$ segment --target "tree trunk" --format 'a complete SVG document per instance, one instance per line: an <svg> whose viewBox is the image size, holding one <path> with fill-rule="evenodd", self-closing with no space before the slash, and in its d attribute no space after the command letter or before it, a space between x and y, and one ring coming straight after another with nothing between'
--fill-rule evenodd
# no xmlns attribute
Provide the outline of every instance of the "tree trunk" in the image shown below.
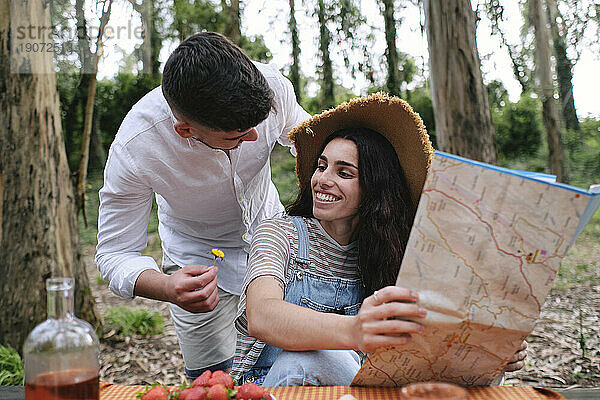
<svg viewBox="0 0 600 400"><path fill-rule="evenodd" d="M486 89L483 82L476 42L474 13L468 0L426 0L424 6L428 40L432 97L435 119L437 144L441 150L489 163L496 163L496 152L495 133L491 118Z"/></svg>
<svg viewBox="0 0 600 400"><path fill-rule="evenodd" d="M78 170L77 193L77 199L76 204L82 210L86 228L87 226L87 218L85 212L85 189L87 181L87 172L89 156L93 114L97 82L96 73L90 75L90 78L84 115L84 127L82 136L80 161Z"/></svg>
<svg viewBox="0 0 600 400"><path fill-rule="evenodd" d="M546 0L547 10L556 61L556 71L558 82L559 93L561 104L561 112L563 119L565 128L579 131L580 127L573 98L572 73L572 69L573 65L567 56L567 49L565 41L559 29L557 18L561 18L557 5L556 0Z"/></svg>
<svg viewBox="0 0 600 400"><path fill-rule="evenodd" d="M224 32L225 36L229 38L233 43L238 44L240 43L241 34L240 27L240 7L239 0L230 0L228 5L226 0L221 0L222 9L227 14L228 23L225 28Z"/></svg>
<svg viewBox="0 0 600 400"><path fill-rule="evenodd" d="M11 37L9 33L9 25L43 27L50 26L49 7L44 7L44 3L36 0L0 1L0 211L0 341L20 350L26 337L33 327L46 318L45 278L71 275L75 280L75 313L98 328L100 324L96 311L79 245L74 197L61 131L58 97L51 53L43 52L29 54L32 64L46 67L46 74L11 74L10 55Z"/></svg>
<svg viewBox="0 0 600 400"><path fill-rule="evenodd" d="M140 16L142 24L143 38L141 49L142 72L157 77L160 75L160 65L159 56L162 45L162 40L156 28L156 19L159 15L153 0L143 0L140 5L134 0L129 0L134 9Z"/></svg>
<svg viewBox="0 0 600 400"><path fill-rule="evenodd" d="M160 64L161 64L159 59L162 48L162 38L160 33L157 28L157 20L159 16L160 10L160 1L155 4L154 0L150 0L152 1L148 1L150 10L149 11L152 19L150 25L151 67L151 72L154 78L159 82L161 74L160 69Z"/></svg>
<svg viewBox="0 0 600 400"><path fill-rule="evenodd" d="M551 67L549 38L546 26L546 21L540 0L529 0L529 17L535 32L535 49L536 71L539 81L539 94L543 107L543 122L546 129L549 153L548 165L551 172L556 175L559 182L567 182L564 153L560 133L558 108L554 96L554 87L552 78Z"/></svg>
<svg viewBox="0 0 600 400"><path fill-rule="evenodd" d="M400 95L400 87L398 67L398 54L396 44L396 22L394 14L394 0L383 0L384 9L383 13L385 25L386 49L386 56L388 69L387 74L386 86L389 93L395 95Z"/></svg>
<svg viewBox="0 0 600 400"><path fill-rule="evenodd" d="M100 128L100 122L98 116L98 111L95 105L94 110L90 146L90 154L89 167L94 168L92 169L100 170L104 168L106 161L106 152L102 143L102 140Z"/></svg>
<svg viewBox="0 0 600 400"><path fill-rule="evenodd" d="M320 29L319 49L322 61L321 70L321 97L320 101L322 109L327 109L335 106L333 71L332 62L330 57L329 48L331 41L331 34L327 26L327 21L328 21L326 8L324 0L318 0L318 7L317 11Z"/></svg>
<svg viewBox="0 0 600 400"><path fill-rule="evenodd" d="M153 14L153 1L143 0L141 6L140 14L142 23L142 27L144 35L142 46L141 45L142 72L150 75L153 73L152 58L152 48Z"/></svg>
<svg viewBox="0 0 600 400"><path fill-rule="evenodd" d="M81 71L80 76L90 72L90 69L92 65L92 56L89 38L87 31L87 23L85 17L85 0L76 0L75 5L77 29L77 41L81 66Z"/></svg>
<svg viewBox="0 0 600 400"><path fill-rule="evenodd" d="M93 114L97 82L97 70L103 44L103 33L109 19L112 5L112 0L107 0L109 5L105 8L104 2L96 43L96 48L92 58L92 70L90 74L88 90L84 115L84 123L81 146L81 155L78 172L77 191L77 199L76 203L83 213L84 221L87 228L87 218L85 212L85 191L87 180L87 172L89 156Z"/></svg>
<svg viewBox="0 0 600 400"><path fill-rule="evenodd" d="M292 49L292 63L290 69L290 74L289 78L293 86L297 101L300 102L301 98L300 65L299 67L300 58L299 60L300 54L299 35L295 15L295 0L289 0L290 14L289 27L291 35Z"/></svg>

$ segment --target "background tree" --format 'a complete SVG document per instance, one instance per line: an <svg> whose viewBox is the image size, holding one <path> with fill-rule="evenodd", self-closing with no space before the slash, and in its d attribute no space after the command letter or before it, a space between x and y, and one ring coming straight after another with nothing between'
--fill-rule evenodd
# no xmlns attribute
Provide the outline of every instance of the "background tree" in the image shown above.
<svg viewBox="0 0 600 400"><path fill-rule="evenodd" d="M560 131L558 110L554 96L554 84L552 79L549 38L548 31L546 27L546 20L540 0L529 0L529 16L531 24L535 32L535 50L536 72L539 82L539 87L538 91L542 104L543 121L546 132L549 154L548 165L551 172L556 175L559 182L567 182L567 174L565 164L565 160Z"/></svg>
<svg viewBox="0 0 600 400"><path fill-rule="evenodd" d="M88 34L88 25L86 17L84 0L75 0L74 5L69 2L53 2L52 19L53 26L69 31L73 12L74 10L76 27L76 36L72 38L68 37L62 38L62 45L69 49L75 45L77 59L55 55L59 69L59 76L58 85L62 115L62 125L64 132L66 150L70 168L75 171L80 164L82 153L82 133L85 127L86 106L95 63L91 40ZM89 156L90 164L95 168L102 168L106 158L105 150L101 142L100 134L92 123L93 116L90 121L91 125L90 137ZM62 9L57 8L62 5Z"/></svg>
<svg viewBox="0 0 600 400"><path fill-rule="evenodd" d="M151 75L156 79L160 79L160 64L159 57L162 46L162 36L159 32L157 24L160 20L159 12L162 5L162 0L142 0L139 2L136 0L128 0L140 17L142 25L143 41L138 50L138 57L142 62L142 72Z"/></svg>
<svg viewBox="0 0 600 400"><path fill-rule="evenodd" d="M573 96L572 73L573 65L567 55L567 47L565 39L566 34L564 26L564 19L558 8L556 0L546 0L546 8L556 63L556 73L558 82L559 96L561 104L561 113L565 128L575 130L580 130L579 120L578 119Z"/></svg>
<svg viewBox="0 0 600 400"><path fill-rule="evenodd" d="M475 17L469 0L425 0L424 5L428 42L433 105L435 113L435 120L437 144L441 150L490 163L495 163L496 159L495 134L488 102L487 93L483 83L475 36Z"/></svg>
<svg viewBox="0 0 600 400"><path fill-rule="evenodd" d="M102 51L104 30L110 17L112 4L112 0L106 0L101 3L102 13L96 41L96 47L91 59L91 70L88 71L90 76L86 101L81 146L81 155L78 170L76 192L76 204L83 214L85 225L87 225L87 219L85 209L85 190L87 182L87 176L89 153L96 92L98 66Z"/></svg>
<svg viewBox="0 0 600 400"><path fill-rule="evenodd" d="M11 43L10 26L50 26L49 8L42 2L31 0L16 2L0 0L0 137L0 259L0 273L3 277L0 281L0 341L19 350L31 329L46 318L45 279L54 276L72 276L75 280L75 313L99 328L100 321L97 316L84 265L79 249L76 213L73 201L74 195L61 130L58 100L52 55L46 52L30 53L32 65L45 68L46 74L11 74Z"/></svg>
<svg viewBox="0 0 600 400"><path fill-rule="evenodd" d="M169 12L173 18L173 22L169 27L169 37L177 39L181 42L194 33L205 30L209 31L222 32L227 21L225 15L216 9L215 5L209 0L173 0L169 8Z"/></svg>
<svg viewBox="0 0 600 400"><path fill-rule="evenodd" d="M395 95L400 95L400 86L398 69L398 53L396 45L396 19L394 13L395 9L394 0L381 0L383 7L383 12L385 30L386 46L387 75L386 86L388 93Z"/></svg>
<svg viewBox="0 0 600 400"><path fill-rule="evenodd" d="M300 102L302 97L301 89L300 66L300 44L298 30L295 15L295 0L289 0L290 17L288 25L290 30L292 51L291 49L292 62L290 68L289 78L293 86L297 101Z"/></svg>
<svg viewBox="0 0 600 400"><path fill-rule="evenodd" d="M227 37L234 43L239 45L241 37L240 26L241 26L240 9L240 4L239 0L230 0L227 3L227 0L221 0L221 8L225 15L225 21L226 21L224 29L223 34Z"/></svg>
<svg viewBox="0 0 600 400"><path fill-rule="evenodd" d="M522 32L521 47L510 43L502 26L505 21L504 13L505 9L500 0L487 0L483 5L486 12L491 22L492 34L496 34L500 37L502 45L506 47L512 64L513 74L515 78L519 83L523 92L528 92L533 91L532 82L533 70L529 67L531 50L527 45L527 41L525 37L527 30L526 26ZM513 27L514 23L510 25Z"/></svg>
<svg viewBox="0 0 600 400"><path fill-rule="evenodd" d="M335 106L336 102L334 92L333 66L330 54L331 37L331 33L327 25L330 18L326 5L325 0L317 0L317 13L319 25L319 52L321 59L321 64L319 70L321 76L320 87L320 109L327 109Z"/></svg>

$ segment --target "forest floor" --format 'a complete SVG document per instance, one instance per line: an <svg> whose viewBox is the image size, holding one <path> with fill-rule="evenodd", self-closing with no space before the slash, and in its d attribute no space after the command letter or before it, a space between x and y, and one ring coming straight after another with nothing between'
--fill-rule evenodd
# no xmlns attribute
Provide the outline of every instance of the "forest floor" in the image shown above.
<svg viewBox="0 0 600 400"><path fill-rule="evenodd" d="M597 386L600 378L600 241L596 234L582 236L564 259L554 287L546 299L541 315L533 331L526 340L529 342L527 363L521 371L507 374L506 385L541 386L552 388L583 387ZM114 334L106 324L100 350L101 380L122 384L150 384L157 381L169 385L176 385L185 381L184 366L167 305L160 302L139 298L129 301L120 298L110 292L105 284L96 279L98 275L93 260L93 246L84 250L91 285L99 315L104 315L107 307L126 306L160 312L165 319L165 333L151 337L125 337Z"/></svg>

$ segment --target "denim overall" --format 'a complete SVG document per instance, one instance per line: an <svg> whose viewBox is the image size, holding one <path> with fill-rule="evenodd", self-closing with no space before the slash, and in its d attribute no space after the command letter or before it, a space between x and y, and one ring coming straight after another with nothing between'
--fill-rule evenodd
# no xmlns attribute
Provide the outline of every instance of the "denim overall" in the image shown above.
<svg viewBox="0 0 600 400"><path fill-rule="evenodd" d="M298 233L298 251L285 288L285 301L307 308L322 312L346 315L357 315L363 299L363 287L361 279L350 279L327 277L321 277L307 271L306 267L310 264L309 242L307 225L302 217L291 217ZM255 365L242 377L242 382L252 381L259 385L263 383L265 377L271 367L282 350L266 343Z"/></svg>

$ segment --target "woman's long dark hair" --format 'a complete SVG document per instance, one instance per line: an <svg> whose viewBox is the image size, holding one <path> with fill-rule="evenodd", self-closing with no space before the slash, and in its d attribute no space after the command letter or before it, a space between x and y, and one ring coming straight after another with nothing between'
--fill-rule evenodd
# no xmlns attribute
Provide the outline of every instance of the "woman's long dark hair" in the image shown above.
<svg viewBox="0 0 600 400"><path fill-rule="evenodd" d="M350 128L338 131L327 137L319 154L320 155L328 143L337 138L349 140L356 144L358 151L359 184L361 189L361 203L359 207L359 220L355 236L358 240L359 252L359 272L365 288L365 294L368 295L385 286L395 284L408 239L413 219L413 206L405 177L394 148L385 137L374 131L366 128ZM287 207L288 215L313 217L312 191L310 183L303 188L294 202ZM317 159L313 163L316 170Z"/></svg>

